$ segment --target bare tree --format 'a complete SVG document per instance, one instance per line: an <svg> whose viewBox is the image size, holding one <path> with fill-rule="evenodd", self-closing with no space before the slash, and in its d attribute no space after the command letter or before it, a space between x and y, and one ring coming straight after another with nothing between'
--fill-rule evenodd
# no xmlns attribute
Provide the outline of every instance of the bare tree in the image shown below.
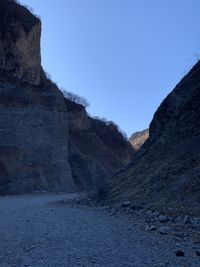
<svg viewBox="0 0 200 267"><path fill-rule="evenodd" d="M89 103L86 98L83 97L78 95L78 94L73 93L68 91L64 89L61 89L65 98L73 102L81 105L85 107L88 107L89 105Z"/></svg>

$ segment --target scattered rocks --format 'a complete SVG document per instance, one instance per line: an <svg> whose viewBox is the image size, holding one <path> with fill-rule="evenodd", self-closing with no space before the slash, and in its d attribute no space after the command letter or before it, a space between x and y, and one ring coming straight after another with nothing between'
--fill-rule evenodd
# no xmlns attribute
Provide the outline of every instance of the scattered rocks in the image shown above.
<svg viewBox="0 0 200 267"><path fill-rule="evenodd" d="M152 217L153 216L153 212L150 210L149 209L146 213L146 214L148 217Z"/></svg>
<svg viewBox="0 0 200 267"><path fill-rule="evenodd" d="M189 215L185 215L183 219L183 223L185 224L190 222L189 217Z"/></svg>
<svg viewBox="0 0 200 267"><path fill-rule="evenodd" d="M190 221L193 226L200 226L200 219L196 217L192 218L190 218Z"/></svg>
<svg viewBox="0 0 200 267"><path fill-rule="evenodd" d="M135 211L138 211L143 209L143 207L142 206L132 205L131 204L131 209Z"/></svg>
<svg viewBox="0 0 200 267"><path fill-rule="evenodd" d="M111 213L110 211L110 216L115 216L116 214L115 210L114 212L113 210Z"/></svg>
<svg viewBox="0 0 200 267"><path fill-rule="evenodd" d="M160 222L164 223L168 221L168 217L164 215L160 215L158 218Z"/></svg>
<svg viewBox="0 0 200 267"><path fill-rule="evenodd" d="M200 251L195 251L196 254L199 258L200 256Z"/></svg>
<svg viewBox="0 0 200 267"><path fill-rule="evenodd" d="M167 226L163 226L159 227L159 233L162 234L168 234L170 232L170 228Z"/></svg>
<svg viewBox="0 0 200 267"><path fill-rule="evenodd" d="M175 254L176 254L177 257L184 257L185 255L185 253L183 251L179 250L177 250Z"/></svg>
<svg viewBox="0 0 200 267"><path fill-rule="evenodd" d="M125 201L121 203L121 206L124 207L129 207L131 205L130 201Z"/></svg>
<svg viewBox="0 0 200 267"><path fill-rule="evenodd" d="M155 216L159 216L160 215L159 211L156 211L152 214Z"/></svg>
<svg viewBox="0 0 200 267"><path fill-rule="evenodd" d="M35 249L35 246L33 245L30 247L25 249L26 252L30 252L31 250Z"/></svg>
<svg viewBox="0 0 200 267"><path fill-rule="evenodd" d="M154 226L149 226L149 225L145 227L145 230L148 231L155 231L157 228Z"/></svg>

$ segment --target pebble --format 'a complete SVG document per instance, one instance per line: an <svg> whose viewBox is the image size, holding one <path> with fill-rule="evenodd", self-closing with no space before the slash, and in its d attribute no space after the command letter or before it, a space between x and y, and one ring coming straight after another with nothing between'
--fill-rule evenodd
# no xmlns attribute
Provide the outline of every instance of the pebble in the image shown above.
<svg viewBox="0 0 200 267"><path fill-rule="evenodd" d="M189 216L187 215L185 215L183 219L183 223L185 224L191 222L189 220Z"/></svg>
<svg viewBox="0 0 200 267"><path fill-rule="evenodd" d="M171 229L167 226L161 226L159 229L159 233L162 234L168 234L170 230Z"/></svg>
<svg viewBox="0 0 200 267"><path fill-rule="evenodd" d="M196 254L199 258L200 256L200 251L195 251Z"/></svg>
<svg viewBox="0 0 200 267"><path fill-rule="evenodd" d="M153 212L150 210L149 209L146 213L147 216L149 217L153 216Z"/></svg>
<svg viewBox="0 0 200 267"><path fill-rule="evenodd" d="M131 209L137 211L135 210L139 210L143 209L141 206L133 205L132 204Z"/></svg>
<svg viewBox="0 0 200 267"><path fill-rule="evenodd" d="M122 203L121 206L124 207L129 207L131 205L130 201L126 201Z"/></svg>
<svg viewBox="0 0 200 267"><path fill-rule="evenodd" d="M176 251L176 256L179 257L184 257L185 255L185 253L183 251L179 250Z"/></svg>
<svg viewBox="0 0 200 267"><path fill-rule="evenodd" d="M145 229L147 231L155 231L156 229L156 227L154 226L146 226Z"/></svg>
<svg viewBox="0 0 200 267"><path fill-rule="evenodd" d="M160 222L164 223L168 221L168 217L164 215L160 215L158 218Z"/></svg>

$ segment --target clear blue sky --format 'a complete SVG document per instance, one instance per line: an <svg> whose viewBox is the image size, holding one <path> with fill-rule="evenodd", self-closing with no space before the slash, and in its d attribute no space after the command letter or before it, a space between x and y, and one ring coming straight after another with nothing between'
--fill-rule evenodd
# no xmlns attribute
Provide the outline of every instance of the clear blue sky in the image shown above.
<svg viewBox="0 0 200 267"><path fill-rule="evenodd" d="M91 105L88 110L91 115L104 117L115 122L129 135L133 132L147 128L157 108L165 96L173 89L176 84L197 60L200 54L200 0L56 0L21 0L21 3L26 4L33 8L35 13L41 17L43 23L42 42L42 59L44 68L58 85L87 98Z"/></svg>

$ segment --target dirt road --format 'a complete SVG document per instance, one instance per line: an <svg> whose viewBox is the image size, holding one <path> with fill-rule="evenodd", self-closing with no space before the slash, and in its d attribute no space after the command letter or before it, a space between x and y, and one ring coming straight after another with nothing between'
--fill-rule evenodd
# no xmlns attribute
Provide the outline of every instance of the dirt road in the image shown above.
<svg viewBox="0 0 200 267"><path fill-rule="evenodd" d="M172 239L165 236L160 237L141 230L123 217L111 216L97 209L78 207L72 207L69 205L55 204L65 199L73 199L77 195L35 195L23 196L1 197L0 202L0 267L18 267L25 266L36 267L57 266L70 267L83 266L88 267L92 266L115 267L143 267L166 266L179 267L200 266L200 261L195 257L189 244L184 245L183 249L187 252L185 257L176 257L174 252L177 248Z"/></svg>

